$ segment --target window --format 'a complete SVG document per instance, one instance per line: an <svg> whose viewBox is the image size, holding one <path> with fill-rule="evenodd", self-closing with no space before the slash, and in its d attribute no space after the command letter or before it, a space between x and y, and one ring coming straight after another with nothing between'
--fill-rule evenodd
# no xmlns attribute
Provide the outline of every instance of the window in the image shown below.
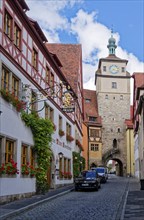
<svg viewBox="0 0 144 220"><path fill-rule="evenodd" d="M4 23L4 33L10 38L12 38L12 18L8 12L6 11L5 10Z"/></svg>
<svg viewBox="0 0 144 220"><path fill-rule="evenodd" d="M123 72L125 72L125 67L122 67L121 70Z"/></svg>
<svg viewBox="0 0 144 220"><path fill-rule="evenodd" d="M33 148L31 146L30 151L30 165L34 167L35 165L35 156Z"/></svg>
<svg viewBox="0 0 144 220"><path fill-rule="evenodd" d="M9 91L10 78L10 74L9 70L8 70L4 67L2 65L2 77L1 84L1 88L7 91Z"/></svg>
<svg viewBox="0 0 144 220"><path fill-rule="evenodd" d="M50 72L49 68L47 66L46 68L46 76L45 80L47 84L49 84Z"/></svg>
<svg viewBox="0 0 144 220"><path fill-rule="evenodd" d="M117 83L116 82L112 82L112 88L116 88L115 89L117 88Z"/></svg>
<svg viewBox="0 0 144 220"><path fill-rule="evenodd" d="M103 66L103 71L106 72L106 66Z"/></svg>
<svg viewBox="0 0 144 220"><path fill-rule="evenodd" d="M89 121L94 122L96 122L96 117L89 116Z"/></svg>
<svg viewBox="0 0 144 220"><path fill-rule="evenodd" d="M99 145L97 144L91 144L90 149L92 151L99 151Z"/></svg>
<svg viewBox="0 0 144 220"><path fill-rule="evenodd" d="M66 133L67 135L71 135L71 125L68 123L66 123Z"/></svg>
<svg viewBox="0 0 144 220"><path fill-rule="evenodd" d="M117 140L115 138L113 141L113 148L117 148Z"/></svg>
<svg viewBox="0 0 144 220"><path fill-rule="evenodd" d="M21 30L15 22L14 27L14 43L20 50L21 46Z"/></svg>
<svg viewBox="0 0 144 220"><path fill-rule="evenodd" d="M5 163L8 163L12 160L10 159L14 159L14 141L6 140L6 144L5 155Z"/></svg>
<svg viewBox="0 0 144 220"><path fill-rule="evenodd" d="M91 101L91 99L86 98L85 101L86 103L90 103Z"/></svg>
<svg viewBox="0 0 144 220"><path fill-rule="evenodd" d="M12 92L15 97L18 97L19 93L19 82L18 78L13 75L12 78Z"/></svg>
<svg viewBox="0 0 144 220"><path fill-rule="evenodd" d="M63 89L62 85L60 85L59 96L60 99L62 99L63 95Z"/></svg>
<svg viewBox="0 0 144 220"><path fill-rule="evenodd" d="M48 119L50 119L53 123L54 119L54 111L49 105L45 103L45 118Z"/></svg>
<svg viewBox="0 0 144 220"><path fill-rule="evenodd" d="M71 172L71 161L72 160L68 159L68 172Z"/></svg>
<svg viewBox="0 0 144 220"><path fill-rule="evenodd" d="M62 130L62 118L63 117L59 116L59 130Z"/></svg>
<svg viewBox="0 0 144 220"><path fill-rule="evenodd" d="M31 109L32 111L36 111L37 109L37 94L33 91L32 90L31 99Z"/></svg>
<svg viewBox="0 0 144 220"><path fill-rule="evenodd" d="M68 171L65 169L67 168L66 166L67 162L66 164L67 160L68 159L64 158L64 172Z"/></svg>
<svg viewBox="0 0 144 220"><path fill-rule="evenodd" d="M49 117L49 107L45 102L45 119L48 119Z"/></svg>
<svg viewBox="0 0 144 220"><path fill-rule="evenodd" d="M32 65L36 70L38 67L38 55L37 51L33 48L32 55Z"/></svg>
<svg viewBox="0 0 144 220"><path fill-rule="evenodd" d="M120 131L120 127L119 129L118 127L117 132L120 133L121 129Z"/></svg>
<svg viewBox="0 0 144 220"><path fill-rule="evenodd" d="M123 100L123 95L120 95L120 100Z"/></svg>
<svg viewBox="0 0 144 220"><path fill-rule="evenodd" d="M59 172L62 172L62 158L59 158Z"/></svg>
<svg viewBox="0 0 144 220"><path fill-rule="evenodd" d="M99 130L97 129L90 129L90 137L99 137L100 133L99 135Z"/></svg>
<svg viewBox="0 0 144 220"><path fill-rule="evenodd" d="M50 106L50 119L53 123L54 119L54 111Z"/></svg>
<svg viewBox="0 0 144 220"><path fill-rule="evenodd" d="M21 164L26 165L28 161L28 146L24 145L22 145L21 150Z"/></svg>
<svg viewBox="0 0 144 220"><path fill-rule="evenodd" d="M108 95L106 93L105 98L106 99L108 99Z"/></svg>

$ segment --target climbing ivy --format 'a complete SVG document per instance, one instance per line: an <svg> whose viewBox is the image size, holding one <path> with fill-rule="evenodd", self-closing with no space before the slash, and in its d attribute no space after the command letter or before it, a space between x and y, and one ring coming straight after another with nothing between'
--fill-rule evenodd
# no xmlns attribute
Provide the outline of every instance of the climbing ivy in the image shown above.
<svg viewBox="0 0 144 220"><path fill-rule="evenodd" d="M36 185L37 193L43 193L48 190L47 173L48 166L50 165L50 159L52 154L50 146L51 146L52 139L52 135L54 131L54 127L52 122L50 120L38 117L39 116L35 113L27 114L27 113L23 111L21 114L21 117L24 122L25 122L26 126L30 127L32 131L34 140L34 151L35 151L37 156L37 160L38 168L39 172L37 172L36 177Z"/></svg>
<svg viewBox="0 0 144 220"><path fill-rule="evenodd" d="M79 175L80 171L84 170L85 168L85 158L84 158L80 155L81 154L77 152L73 152L73 176L76 177Z"/></svg>

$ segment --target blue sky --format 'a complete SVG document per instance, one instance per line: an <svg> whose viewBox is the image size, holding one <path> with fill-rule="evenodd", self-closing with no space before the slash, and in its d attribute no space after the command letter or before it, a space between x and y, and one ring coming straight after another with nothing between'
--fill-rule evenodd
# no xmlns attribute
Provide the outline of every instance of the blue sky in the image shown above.
<svg viewBox="0 0 144 220"><path fill-rule="evenodd" d="M142 0L109 0L105 1L101 0L25 0L31 10L26 14L38 22L47 37L49 43L78 43L82 45L83 67L83 75L84 87L94 89L94 77L98 62L99 59L108 56L108 51L107 46L108 40L111 34L111 29L113 25L114 35L117 44L116 55L119 57L128 60L127 70L132 74L135 72L144 72L144 1Z"/></svg>

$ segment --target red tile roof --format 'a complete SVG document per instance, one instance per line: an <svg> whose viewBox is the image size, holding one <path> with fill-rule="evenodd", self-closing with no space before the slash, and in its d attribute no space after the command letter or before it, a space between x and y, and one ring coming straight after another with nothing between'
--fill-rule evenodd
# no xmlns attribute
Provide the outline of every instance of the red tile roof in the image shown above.
<svg viewBox="0 0 144 220"><path fill-rule="evenodd" d="M83 90L84 102L84 120L87 124L88 122L94 124L92 123L97 123L101 124L101 117L99 117L98 112L98 107L97 100L96 91L92 90L83 89L85 90ZM95 122L90 122L88 117L90 117L89 116L98 118L97 119L97 121Z"/></svg>
<svg viewBox="0 0 144 220"><path fill-rule="evenodd" d="M127 127L127 128L132 129L133 129L133 124L132 120L128 119L127 120L126 118L125 123Z"/></svg>
<svg viewBox="0 0 144 220"><path fill-rule="evenodd" d="M55 44L47 43L46 46L49 51L54 54L56 54L62 64L62 65L61 69L67 79L73 90L77 93L79 74L82 76L82 49L80 44ZM82 81L81 82L82 84Z"/></svg>
<svg viewBox="0 0 144 220"><path fill-rule="evenodd" d="M144 73L143 72L139 73L141 72L136 72L132 74L134 75L133 76L135 79L135 88L140 88L140 87L144 88Z"/></svg>

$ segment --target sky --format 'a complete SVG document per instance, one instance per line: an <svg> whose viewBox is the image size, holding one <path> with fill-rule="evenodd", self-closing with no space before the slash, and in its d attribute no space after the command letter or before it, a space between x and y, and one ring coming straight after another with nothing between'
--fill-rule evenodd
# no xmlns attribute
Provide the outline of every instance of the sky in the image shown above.
<svg viewBox="0 0 144 220"><path fill-rule="evenodd" d="M116 40L117 47L116 52L117 57L128 60L127 70L131 75L135 72L144 72L144 0L25 0L30 9L27 13L27 15L37 21L47 38L49 43L82 44L83 76L83 84L85 89L95 89L94 81L95 73L97 69L98 61L100 58L104 58L108 56L108 51L107 47L108 41L111 35L111 29L113 29L113 36Z"/></svg>

